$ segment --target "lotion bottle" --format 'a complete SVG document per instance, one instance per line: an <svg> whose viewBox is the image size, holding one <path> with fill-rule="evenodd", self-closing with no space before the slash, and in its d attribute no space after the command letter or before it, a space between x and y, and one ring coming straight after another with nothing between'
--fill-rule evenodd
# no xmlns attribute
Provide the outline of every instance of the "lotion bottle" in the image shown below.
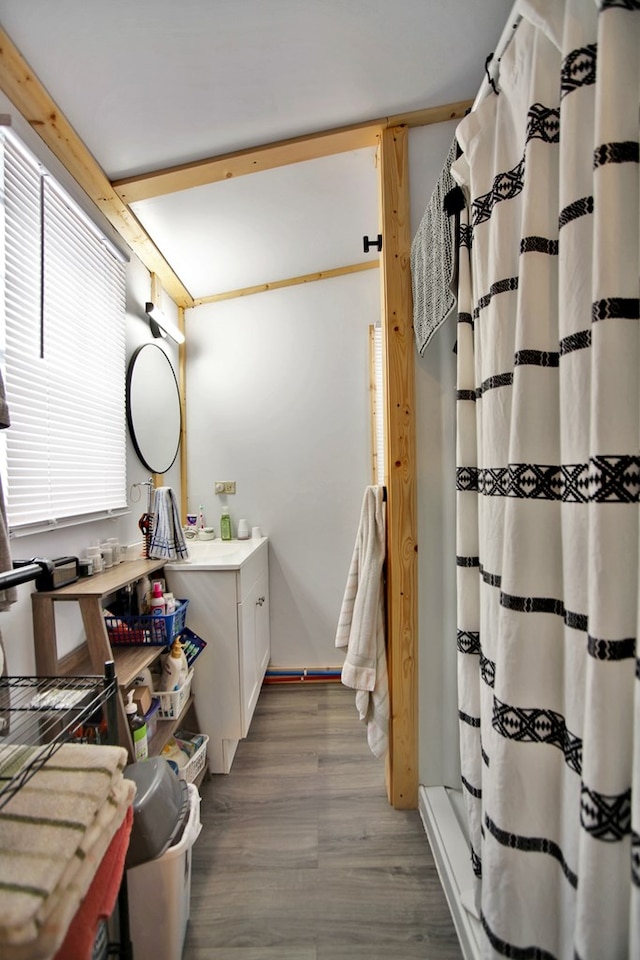
<svg viewBox="0 0 640 960"><path fill-rule="evenodd" d="M172 692L180 688L184 683L187 677L186 660L182 647L177 638L172 645L170 653L164 661L161 684L163 692Z"/></svg>
<svg viewBox="0 0 640 960"><path fill-rule="evenodd" d="M222 540L231 540L232 538L231 521L229 513L229 508L225 505L222 509L220 524L220 535Z"/></svg>

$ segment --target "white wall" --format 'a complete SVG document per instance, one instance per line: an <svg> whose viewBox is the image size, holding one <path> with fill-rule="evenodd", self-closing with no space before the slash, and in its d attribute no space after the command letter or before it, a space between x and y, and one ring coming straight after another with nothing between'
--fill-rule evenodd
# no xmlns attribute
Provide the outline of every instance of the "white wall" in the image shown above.
<svg viewBox="0 0 640 960"><path fill-rule="evenodd" d="M141 491L131 485L148 479L149 471L139 461L127 433L127 480L129 513L121 517L76 525L35 535L12 537L10 545L13 559L50 558L81 554L86 546L113 536L118 537L121 543L139 544L141 539L137 521L146 508L146 494L143 488L141 501L136 500ZM8 611L0 613L0 626L6 651L8 671L11 675L32 675L35 671L35 664L30 596L34 585L29 583L17 587L18 600ZM122 248L122 242L38 137L17 113L10 102L0 94L0 112L11 114L13 127L32 151L109 236ZM152 340L143 304L150 296L150 274L133 255L127 267L126 339L128 359L138 345ZM85 640L82 624L75 604L56 604L56 611L59 655L64 655ZM165 475L164 482L180 492L179 463ZM177 371L177 347L171 342L162 340L162 344ZM173 306L169 300L164 306Z"/></svg>
<svg viewBox="0 0 640 960"><path fill-rule="evenodd" d="M457 785L459 781L459 758L456 679L455 506L455 413L456 357L453 351L456 337L455 320L451 317L430 342L423 358L415 351L417 456L419 626L419 778L422 785ZM410 130L409 142L411 211L411 231L414 236L427 206L453 139L458 120Z"/></svg>
<svg viewBox="0 0 640 960"><path fill-rule="evenodd" d="M189 510L195 512L201 503L218 536L221 503L228 500L234 527L241 516L270 537L271 664L280 667L323 667L340 665L344 656L333 646L338 616L357 529L364 488L371 482L369 395L368 326L379 319L379 274L371 271L212 304L187 311L187 409ZM214 480L236 480L237 494L225 498L214 494Z"/></svg>

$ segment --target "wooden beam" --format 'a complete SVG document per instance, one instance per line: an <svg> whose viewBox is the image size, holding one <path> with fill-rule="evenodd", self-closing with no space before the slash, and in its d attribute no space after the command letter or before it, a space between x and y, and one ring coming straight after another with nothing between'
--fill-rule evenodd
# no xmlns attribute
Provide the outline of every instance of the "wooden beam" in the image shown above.
<svg viewBox="0 0 640 960"><path fill-rule="evenodd" d="M238 289L194 299L193 306L199 306L203 304L219 302L288 287L327 279L378 268L380 260L375 259L368 261L294 277Z"/></svg>
<svg viewBox="0 0 640 960"><path fill-rule="evenodd" d="M188 480L187 467L187 440L186 415L186 340L179 348L179 363L178 380L181 414L180 441L180 483L181 505L181 521L185 525L188 508L187 499ZM185 333L185 311L183 307L178 307L178 324L181 331Z"/></svg>
<svg viewBox="0 0 640 960"><path fill-rule="evenodd" d="M0 28L0 88L95 204L150 271L158 275L164 288L176 303L187 306L192 304L191 295L169 265L137 219L118 196L106 175L5 33Z"/></svg>
<svg viewBox="0 0 640 960"><path fill-rule="evenodd" d="M381 290L384 362L385 366L385 440L387 455L387 637L391 707L390 747L387 766L389 799L394 807L408 809L417 808L418 794L418 699L417 692L418 678L416 462L414 392L414 349L412 315L407 127L384 129L381 138L378 163L381 232L383 237L381 260Z"/></svg>
<svg viewBox="0 0 640 960"><path fill-rule="evenodd" d="M380 129L401 125L420 126L463 117L473 101L465 100L390 117L285 140L250 149L237 151L114 181L113 186L121 200L128 204L158 196L300 162L376 145Z"/></svg>

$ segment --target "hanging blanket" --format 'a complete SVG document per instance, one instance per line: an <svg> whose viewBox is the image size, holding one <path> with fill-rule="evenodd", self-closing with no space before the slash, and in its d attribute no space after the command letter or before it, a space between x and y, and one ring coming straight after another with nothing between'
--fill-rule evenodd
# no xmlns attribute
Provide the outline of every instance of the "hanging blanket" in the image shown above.
<svg viewBox="0 0 640 960"><path fill-rule="evenodd" d="M340 614L335 643L338 648L347 648L341 678L344 685L356 690L356 706L361 720L366 723L368 744L373 754L381 759L388 749L389 701L384 619L383 572L385 554L385 524L382 487L368 487L365 492L358 531Z"/></svg>
<svg viewBox="0 0 640 960"><path fill-rule="evenodd" d="M155 491L152 528L148 556L153 559L184 559L189 555L181 525L177 503L172 488L168 487L157 487Z"/></svg>
<svg viewBox="0 0 640 960"><path fill-rule="evenodd" d="M413 299L413 322L416 346L422 356L431 338L450 315L456 302L451 288L455 269L454 246L455 220L445 208L446 197L457 188L449 170L457 155L457 143L454 138L445 163L411 246L411 264Z"/></svg>

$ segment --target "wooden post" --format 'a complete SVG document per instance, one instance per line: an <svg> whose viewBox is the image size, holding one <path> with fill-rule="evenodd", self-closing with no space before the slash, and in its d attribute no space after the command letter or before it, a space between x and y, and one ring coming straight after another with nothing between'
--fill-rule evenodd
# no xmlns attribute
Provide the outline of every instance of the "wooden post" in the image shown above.
<svg viewBox="0 0 640 960"><path fill-rule="evenodd" d="M380 220L383 243L381 255L381 296L385 385L385 437L387 468L387 635L391 708L390 746L387 769L387 788L390 803L396 808L415 809L418 801L417 736L417 657L418 641L417 618L417 542L414 386L414 358L410 261L409 187L408 180L408 139L406 126L381 130L378 158Z"/></svg>

